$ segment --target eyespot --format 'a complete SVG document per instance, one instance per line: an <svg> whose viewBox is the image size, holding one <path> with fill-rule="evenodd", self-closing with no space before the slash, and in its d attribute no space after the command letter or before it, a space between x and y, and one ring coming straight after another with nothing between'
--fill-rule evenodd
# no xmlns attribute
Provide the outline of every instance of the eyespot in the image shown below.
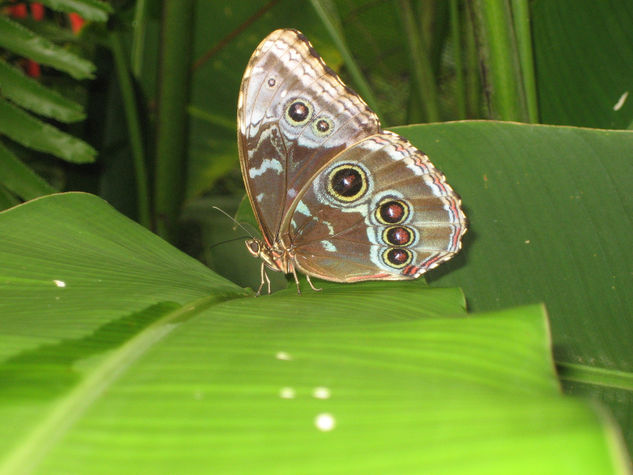
<svg viewBox="0 0 633 475"><path fill-rule="evenodd" d="M409 227L403 226L390 226L383 231L382 240L387 244L395 246L402 246L402 247L410 245L414 241L415 237L415 231Z"/></svg>
<svg viewBox="0 0 633 475"><path fill-rule="evenodd" d="M379 204L375 212L375 217L380 223L387 224L396 224L405 222L409 214L410 206L402 200L397 199L387 198Z"/></svg>
<svg viewBox="0 0 633 475"><path fill-rule="evenodd" d="M407 249L397 248L388 248L383 252L382 257L383 262L388 266L394 268L399 269L404 267L409 264L412 260L413 256L412 252Z"/></svg>
<svg viewBox="0 0 633 475"><path fill-rule="evenodd" d="M367 192L368 186L367 174L365 170L357 165L346 163L334 167L329 173L327 181L327 186L330 196L338 200L346 202L350 202L358 200Z"/></svg>
<svg viewBox="0 0 633 475"><path fill-rule="evenodd" d="M271 88L273 88L274 87L276 83L276 79L274 77L270 77L267 82L268 86Z"/></svg>
<svg viewBox="0 0 633 475"><path fill-rule="evenodd" d="M334 128L334 124L332 120L326 117L320 117L313 122L312 129L315 135L319 137L325 137L329 135L333 132Z"/></svg>
<svg viewBox="0 0 633 475"><path fill-rule="evenodd" d="M285 117L289 124L293 126L300 126L306 124L310 118L312 114L312 107L307 101L301 100L295 100L287 107Z"/></svg>

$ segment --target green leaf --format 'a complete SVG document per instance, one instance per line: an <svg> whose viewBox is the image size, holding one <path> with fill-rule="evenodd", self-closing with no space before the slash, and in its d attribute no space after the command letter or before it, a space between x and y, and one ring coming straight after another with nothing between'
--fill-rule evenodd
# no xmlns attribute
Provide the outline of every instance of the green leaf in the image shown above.
<svg viewBox="0 0 633 475"><path fill-rule="evenodd" d="M50 125L37 119L0 97L0 132L19 143L27 147L40 151L52 154L67 161L77 163L89 163L94 161L97 152L89 145L83 141L65 133Z"/></svg>
<svg viewBox="0 0 633 475"><path fill-rule="evenodd" d="M35 198L42 195L54 193L56 190L24 164L0 142L0 183L9 190L24 200Z"/></svg>
<svg viewBox="0 0 633 475"><path fill-rule="evenodd" d="M482 473L534 473L546 469L556 473L621 473L626 465L624 452L607 420L581 402L561 395L550 357L547 320L540 305L466 317L462 293L455 289L428 289L415 282L327 285L323 292L307 292L299 298L293 289L255 300L237 288L90 195L72 193L45 197L0 213L0 258L3 263L0 284L0 391L0 473L16 473L36 469L44 473L77 472L88 466L133 473L140 465L149 472L246 471L376 471L388 466L393 471L463 473L466 459L469 470Z"/></svg>
<svg viewBox="0 0 633 475"><path fill-rule="evenodd" d="M613 0L596 2L591 0L564 0L554 1L541 0L531 2L535 63L541 122L607 128L631 128L633 124L633 92L630 79L633 75L633 29L629 28L633 21L633 4L627 0Z"/></svg>
<svg viewBox="0 0 633 475"><path fill-rule="evenodd" d="M99 0L41 0L40 3L54 10L65 12L76 12L86 20L103 22L107 21L109 14L113 13L113 9L109 4Z"/></svg>
<svg viewBox="0 0 633 475"><path fill-rule="evenodd" d="M38 114L64 122L72 122L85 119L85 115L81 105L64 97L57 92L43 86L37 81L25 75L21 71L0 59L0 82L2 95L20 106Z"/></svg>
<svg viewBox="0 0 633 475"><path fill-rule="evenodd" d="M470 225L461 255L428 275L429 281L437 285L459 285L465 289L471 309L481 311L545 301L550 315L556 360L560 364L575 364L586 367L595 389L584 392L607 402L616 414L627 414L633 401L633 391L620 392L618 396L604 396L604 388L610 387L609 378L596 377L595 369L633 374L633 354L630 350L633 333L629 312L633 305L633 249L629 242L633 226L633 198L629 190L633 187L633 133L560 127L478 122L463 123L405 127L397 129L428 154L447 175L448 181L462 197ZM627 416L621 422L627 440L633 444L633 433Z"/></svg>
<svg viewBox="0 0 633 475"><path fill-rule="evenodd" d="M37 62L65 72L69 74L76 79L92 78L95 67L92 63L74 54L67 50L52 43L44 37L39 36L3 15L0 15L0 46L14 53L31 59Z"/></svg>
<svg viewBox="0 0 633 475"><path fill-rule="evenodd" d="M198 262L172 247L150 232L117 212L98 197L81 193L66 193L40 198L0 213L0 260L4 263L0 272L1 293L5 296L0 303L0 313L3 319L2 329L8 332L34 325L28 333L16 332L23 344L12 348L17 352L43 341L68 337L68 330L63 323L71 310L82 317L71 332L74 337L83 337L109 321L167 302L180 305L202 298L216 299L222 296L245 295L243 290L218 276ZM0 344L4 353L12 345Z"/></svg>
<svg viewBox="0 0 633 475"><path fill-rule="evenodd" d="M629 191L633 186L633 133L546 126L535 126L489 122L464 122L451 124L405 127L397 129L425 151L447 175L448 180L462 197L472 232L466 235L464 252L446 265L436 278L438 283L462 286L466 291L471 306L478 311L544 301L552 318L552 328L558 359L571 362L583 361L615 369L633 368L633 354L629 350L633 335L633 328L623 322L633 304L633 275L630 271L633 253L629 238L633 223L633 198Z"/></svg>

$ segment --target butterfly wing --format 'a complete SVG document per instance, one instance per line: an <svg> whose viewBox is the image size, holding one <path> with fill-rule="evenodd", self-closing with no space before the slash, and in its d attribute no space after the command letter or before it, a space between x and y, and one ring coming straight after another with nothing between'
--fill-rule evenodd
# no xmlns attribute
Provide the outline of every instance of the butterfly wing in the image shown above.
<svg viewBox="0 0 633 475"><path fill-rule="evenodd" d="M345 86L335 73L328 68L305 37L299 31L287 29L275 31L262 41L251 57L243 77L238 102L238 147L242 172L248 195L263 234L269 245L277 240L281 223L299 192L320 168L341 151L363 138L377 133L380 128L378 118L355 92Z"/></svg>
<svg viewBox="0 0 633 475"><path fill-rule="evenodd" d="M403 138L393 133L385 131L365 139L343 151L324 167L304 189L283 226L288 232L285 238L294 246L295 262L298 269L307 274L333 281L348 282L367 280L395 280L412 279L452 257L461 247L461 239L466 230L466 219L461 207L461 200L446 182L443 174L430 163L428 157Z"/></svg>

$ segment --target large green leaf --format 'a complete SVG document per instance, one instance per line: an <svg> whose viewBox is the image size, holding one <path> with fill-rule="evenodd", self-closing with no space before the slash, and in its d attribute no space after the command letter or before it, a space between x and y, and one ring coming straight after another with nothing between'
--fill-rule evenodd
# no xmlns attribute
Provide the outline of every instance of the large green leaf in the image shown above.
<svg viewBox="0 0 633 475"><path fill-rule="evenodd" d="M463 199L470 226L462 254L430 275L430 280L440 285L458 285L464 288L470 307L478 311L545 301L550 315L556 360L570 371L562 376L577 380L585 367L587 374L581 381L595 385L593 394L609 403L616 414L628 414L633 406L633 328L630 317L633 306L633 249L630 237L633 226L633 198L629 190L633 187L633 132L610 131L486 122L465 122L450 124L405 127L397 129L431 156ZM629 443L633 445L633 434L627 417L621 420ZM617 387L617 397L608 391Z"/></svg>
<svg viewBox="0 0 633 475"><path fill-rule="evenodd" d="M326 286L323 292L297 296L293 288L268 297L252 298L90 195L68 194L45 197L0 213L0 258L3 264L0 282L0 419L0 473L17 473L35 468L42 473L100 472L104 473L175 472L381 471L534 473L545 469L557 473L622 473L627 462L610 421L580 402L560 395L550 356L547 319L539 305L465 317L461 292L454 289L429 289L416 282Z"/></svg>
<svg viewBox="0 0 633 475"><path fill-rule="evenodd" d="M462 197L470 223L471 232L466 235L464 252L432 277L442 284L458 284L464 288L473 309L480 310L544 301L552 317L552 328L559 360L572 362L586 362L613 369L633 370L633 353L629 352L633 334L633 327L628 324L628 316L633 304L633 275L630 271L633 253L629 238L633 223L633 198L629 192L633 184L633 133L624 132L486 122L466 122L450 124L405 127L397 129L427 153L447 174L449 181Z"/></svg>

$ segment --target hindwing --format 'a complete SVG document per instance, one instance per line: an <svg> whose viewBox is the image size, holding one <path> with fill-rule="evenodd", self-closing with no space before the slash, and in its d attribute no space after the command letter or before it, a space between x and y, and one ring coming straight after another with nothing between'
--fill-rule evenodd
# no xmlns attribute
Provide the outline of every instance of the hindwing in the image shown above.
<svg viewBox="0 0 633 475"><path fill-rule="evenodd" d="M466 218L461 208L461 200L446 182L443 174L434 167L426 156L405 139L391 132L385 131L363 140L340 153L319 172L303 191L283 226L294 249L296 265L302 272L329 280L349 282L365 280L399 280L415 278L453 256L461 248L461 239L466 230Z"/></svg>

